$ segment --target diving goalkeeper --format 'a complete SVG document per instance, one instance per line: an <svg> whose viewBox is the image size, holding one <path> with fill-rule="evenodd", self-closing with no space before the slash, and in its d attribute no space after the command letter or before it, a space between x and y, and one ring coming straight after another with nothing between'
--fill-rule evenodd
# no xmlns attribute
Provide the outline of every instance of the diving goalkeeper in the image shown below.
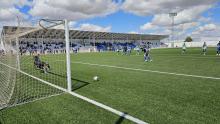
<svg viewBox="0 0 220 124"><path fill-rule="evenodd" d="M50 67L50 65L46 62L41 61L40 58L40 54L38 54L34 56L34 66L39 69L43 71L45 73L47 73L49 71Z"/></svg>

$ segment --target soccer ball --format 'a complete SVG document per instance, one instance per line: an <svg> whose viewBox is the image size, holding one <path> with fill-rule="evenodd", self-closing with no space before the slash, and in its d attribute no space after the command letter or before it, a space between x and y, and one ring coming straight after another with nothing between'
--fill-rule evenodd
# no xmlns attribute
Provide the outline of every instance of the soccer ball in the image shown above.
<svg viewBox="0 0 220 124"><path fill-rule="evenodd" d="M93 79L94 81L98 81L99 79L99 77L98 76L94 76Z"/></svg>

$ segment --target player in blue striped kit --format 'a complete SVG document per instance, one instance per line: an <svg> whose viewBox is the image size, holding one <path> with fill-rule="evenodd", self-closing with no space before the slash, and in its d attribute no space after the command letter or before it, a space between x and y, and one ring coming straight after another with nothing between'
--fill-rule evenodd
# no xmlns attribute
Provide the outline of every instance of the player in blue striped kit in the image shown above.
<svg viewBox="0 0 220 124"><path fill-rule="evenodd" d="M152 62L152 60L150 56L150 49L151 48L147 47L145 48L144 49L144 61L147 62Z"/></svg>

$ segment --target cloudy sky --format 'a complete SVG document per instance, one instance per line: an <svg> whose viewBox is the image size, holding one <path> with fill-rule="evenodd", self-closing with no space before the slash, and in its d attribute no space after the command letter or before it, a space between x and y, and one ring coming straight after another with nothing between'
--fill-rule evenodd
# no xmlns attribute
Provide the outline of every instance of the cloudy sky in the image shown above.
<svg viewBox="0 0 220 124"><path fill-rule="evenodd" d="M70 26L74 29L87 30L115 32L134 33L161 34L171 34L171 27L172 21L170 17L169 18L169 13L173 12L177 12L178 14L175 18L175 34L178 38L188 36L200 37L204 36L215 37L220 37L220 0L0 0L0 31L3 25L16 25L16 16L19 16L21 21L24 26L36 25L39 18L43 18L58 19L67 19L71 21Z"/></svg>

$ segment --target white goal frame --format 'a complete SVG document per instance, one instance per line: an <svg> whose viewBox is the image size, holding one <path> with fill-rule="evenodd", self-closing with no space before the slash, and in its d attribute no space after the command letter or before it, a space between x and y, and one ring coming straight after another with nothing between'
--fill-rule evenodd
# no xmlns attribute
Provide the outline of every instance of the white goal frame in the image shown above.
<svg viewBox="0 0 220 124"><path fill-rule="evenodd" d="M31 78L39 81L54 88L67 93L73 96L83 100L96 106L106 110L117 115L129 120L135 123L142 124L148 124L148 123L141 120L123 112L117 110L106 105L81 95L76 93L72 91L71 70L71 64L70 53L70 49L69 42L70 44L69 33L69 24L67 19L63 20L57 20L61 22L59 23L53 23L53 25L48 27L42 27L46 30L47 28L51 28L55 26L63 24L65 33L66 52L66 64L67 84L67 88L64 88L55 84L52 84L52 83L45 80L37 77L26 72L21 69L20 70L20 65L18 65L15 67L13 67L4 63L3 64L0 60L0 64L5 66L13 70L18 71L18 72ZM42 28L36 28L24 33L16 34L16 36L8 36L12 39L16 39L16 45L20 44L19 43L18 41L19 37L20 37L26 34L40 30L42 30ZM19 53L17 54L18 58L16 61L20 64ZM17 50L19 49L17 46ZM44 21L44 20L45 19L41 20ZM28 103L30 102L25 102ZM56 19L55 21L57 21ZM40 26L42 26L41 24ZM17 52L19 52L18 50ZM1 111L1 107L0 109Z"/></svg>

